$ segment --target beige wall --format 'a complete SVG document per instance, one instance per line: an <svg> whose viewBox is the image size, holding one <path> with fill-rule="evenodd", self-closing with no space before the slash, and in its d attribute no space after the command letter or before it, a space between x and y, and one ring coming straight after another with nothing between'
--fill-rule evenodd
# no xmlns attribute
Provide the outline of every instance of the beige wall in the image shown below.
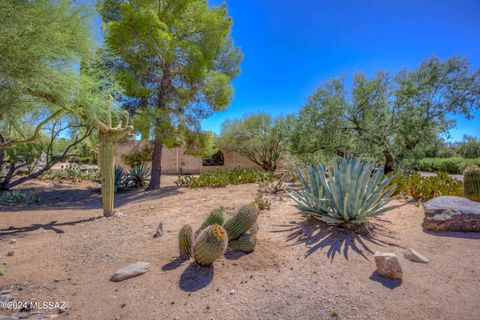
<svg viewBox="0 0 480 320"><path fill-rule="evenodd" d="M255 164L239 154L231 151L223 151L224 157L224 166L202 166L202 158L185 155L183 147L169 149L164 147L162 151L162 158L161 162L163 174L176 174L180 172L188 174L197 174L203 171L208 171L222 169L229 169L237 167L250 168L259 168ZM139 141L129 140L116 143L115 150L115 164L128 169L127 165L122 162L122 155L124 155L137 152L147 146L150 143L146 141Z"/></svg>

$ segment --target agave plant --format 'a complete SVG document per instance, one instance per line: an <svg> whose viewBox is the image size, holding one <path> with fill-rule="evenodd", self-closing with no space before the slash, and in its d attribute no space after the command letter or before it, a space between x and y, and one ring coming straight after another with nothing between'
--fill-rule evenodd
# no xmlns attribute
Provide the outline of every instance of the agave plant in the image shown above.
<svg viewBox="0 0 480 320"><path fill-rule="evenodd" d="M147 185L150 180L151 176L149 165L148 167L146 164L142 164L135 166L129 171L128 178L130 184L135 188L148 186Z"/></svg>
<svg viewBox="0 0 480 320"><path fill-rule="evenodd" d="M115 167L114 186L114 191L117 192L126 186L127 180L124 174L124 171L122 167L116 166Z"/></svg>
<svg viewBox="0 0 480 320"><path fill-rule="evenodd" d="M291 198L296 202L299 209L305 214L317 217L328 224L339 225L347 222L354 223L361 223L372 217L380 215L386 211L383 207L395 190L395 186L388 187L391 179L384 176L383 171L376 167L374 163L357 158L344 157L341 161L334 159L330 168L322 164L307 167L305 172L299 169L297 171L304 189L298 190L288 189Z"/></svg>

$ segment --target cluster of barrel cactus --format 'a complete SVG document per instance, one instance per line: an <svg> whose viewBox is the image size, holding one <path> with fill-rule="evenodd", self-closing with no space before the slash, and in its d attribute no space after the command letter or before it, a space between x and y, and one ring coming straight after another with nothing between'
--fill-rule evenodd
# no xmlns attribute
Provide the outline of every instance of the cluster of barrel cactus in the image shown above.
<svg viewBox="0 0 480 320"><path fill-rule="evenodd" d="M210 265L218 258L224 254L227 248L236 251L242 251L248 253L253 251L256 244L256 234L258 230L257 220L260 209L253 201L252 203L242 206L233 217L228 218L226 211L223 207L217 208L213 210L194 234L191 226L187 224L182 227L179 233L179 252L181 258L186 259L193 257L196 262L201 265Z"/></svg>
<svg viewBox="0 0 480 320"><path fill-rule="evenodd" d="M475 165L471 165L466 168L464 172L464 193L465 197L471 200L476 201L480 201L480 167Z"/></svg>

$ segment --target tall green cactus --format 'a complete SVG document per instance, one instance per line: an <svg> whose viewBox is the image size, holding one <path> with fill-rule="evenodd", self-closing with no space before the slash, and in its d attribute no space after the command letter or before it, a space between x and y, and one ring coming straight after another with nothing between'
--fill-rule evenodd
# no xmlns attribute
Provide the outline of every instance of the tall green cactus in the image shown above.
<svg viewBox="0 0 480 320"><path fill-rule="evenodd" d="M224 227L227 231L229 240L236 239L254 226L258 217L258 207L254 203L250 203L250 204L242 206L239 210L236 215L229 219L224 225Z"/></svg>
<svg viewBox="0 0 480 320"><path fill-rule="evenodd" d="M480 167L475 165L471 165L466 168L464 172L464 193L465 197L471 200L476 201L480 201Z"/></svg>
<svg viewBox="0 0 480 320"><path fill-rule="evenodd" d="M224 254L225 251L228 244L228 236L226 230L218 224L215 224L208 227L200 234L198 239L195 241L194 250L194 258L197 263L201 265L209 265L213 263L217 258Z"/></svg>
<svg viewBox="0 0 480 320"><path fill-rule="evenodd" d="M179 249L180 257L183 259L188 259L192 256L193 238L193 233L192 228L190 225L186 224L180 229L179 236Z"/></svg>
<svg viewBox="0 0 480 320"><path fill-rule="evenodd" d="M114 202L115 180L114 144L114 142L132 133L133 131L133 126L128 126L129 116L128 111L124 111L121 126L117 128L112 128L111 114L109 114L105 122L97 121L96 126L99 131L100 144L99 145L99 159L101 178L102 205L104 214L106 217L114 215Z"/></svg>
<svg viewBox="0 0 480 320"><path fill-rule="evenodd" d="M245 253L253 252L256 244L256 241L251 235L247 234L243 234L238 238L234 240L232 240L228 243L228 247L232 250L237 251L247 252Z"/></svg>
<svg viewBox="0 0 480 320"><path fill-rule="evenodd" d="M209 215L205 221L204 221L200 227L195 233L195 237L197 237L200 232L209 226L215 224L222 226L227 218L227 215L225 210L222 206L211 211Z"/></svg>

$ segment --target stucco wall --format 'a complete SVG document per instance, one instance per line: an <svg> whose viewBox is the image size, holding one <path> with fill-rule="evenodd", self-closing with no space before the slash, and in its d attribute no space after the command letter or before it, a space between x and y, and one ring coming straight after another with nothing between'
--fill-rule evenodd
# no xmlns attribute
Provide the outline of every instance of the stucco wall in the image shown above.
<svg viewBox="0 0 480 320"><path fill-rule="evenodd" d="M224 166L202 166L202 158L185 155L183 147L169 149L164 147L162 151L162 158L161 162L163 174L176 174L181 172L187 174L197 174L203 171L206 171L222 169L228 169L237 167L252 168L258 168L255 164L239 154L231 151L222 151L224 155ZM139 141L129 140L116 143L115 150L115 164L128 169L127 165L122 162L122 155L130 154L138 151L146 147L151 142L143 141Z"/></svg>

